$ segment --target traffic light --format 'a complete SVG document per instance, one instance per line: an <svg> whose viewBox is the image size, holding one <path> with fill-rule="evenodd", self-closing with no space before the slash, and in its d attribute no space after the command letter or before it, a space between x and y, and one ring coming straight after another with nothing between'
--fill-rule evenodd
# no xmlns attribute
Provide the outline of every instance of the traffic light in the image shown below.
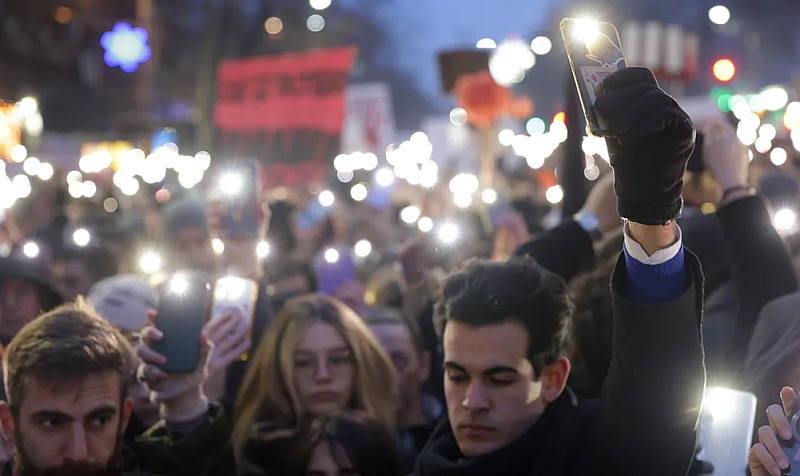
<svg viewBox="0 0 800 476"><path fill-rule="evenodd" d="M724 58L715 62L713 68L713 73L715 77L718 81L724 82L728 82L732 80L736 73L736 67L734 63L730 59Z"/></svg>

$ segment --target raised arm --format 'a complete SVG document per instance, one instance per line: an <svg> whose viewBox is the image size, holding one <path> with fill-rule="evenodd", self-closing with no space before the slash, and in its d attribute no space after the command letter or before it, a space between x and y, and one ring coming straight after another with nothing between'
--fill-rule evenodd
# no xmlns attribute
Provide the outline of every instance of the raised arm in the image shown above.
<svg viewBox="0 0 800 476"><path fill-rule="evenodd" d="M614 136L607 139L614 174L619 215L627 220L625 246L612 278L614 306L614 335L612 360L601 398L601 414L597 429L596 456L600 469L622 475L634 474L683 475L688 471L695 454L696 429L705 383L700 327L702 312L702 275L698 260L683 248L680 231L675 222L680 214L683 173L694 144L694 127L686 114L671 97L659 89L651 71L639 68L629 68L613 74L605 82L607 93L596 102L596 111L608 121Z"/></svg>

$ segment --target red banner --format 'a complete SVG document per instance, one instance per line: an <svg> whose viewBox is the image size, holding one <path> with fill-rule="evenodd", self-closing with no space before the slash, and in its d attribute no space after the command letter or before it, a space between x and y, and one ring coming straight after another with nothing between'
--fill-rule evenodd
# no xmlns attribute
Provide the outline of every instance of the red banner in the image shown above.
<svg viewBox="0 0 800 476"><path fill-rule="evenodd" d="M267 187L280 185L289 186L322 180L339 148L339 137L345 114L344 92L355 55L354 48L346 47L297 54L225 61L219 68L215 123L222 134L221 145L224 152L241 157L257 157L264 165L264 175Z"/></svg>

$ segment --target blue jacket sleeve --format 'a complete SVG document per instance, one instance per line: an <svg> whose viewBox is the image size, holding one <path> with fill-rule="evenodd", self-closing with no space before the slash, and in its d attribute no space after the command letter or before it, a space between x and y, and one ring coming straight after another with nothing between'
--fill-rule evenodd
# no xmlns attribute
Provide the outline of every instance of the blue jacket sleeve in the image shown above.
<svg viewBox="0 0 800 476"><path fill-rule="evenodd" d="M675 301L683 295L686 289L685 255L683 245L681 245L679 252L671 259L661 264L653 265L642 263L631 256L625 247L624 256L626 268L626 276L622 292L623 297L629 301L636 304L650 305L661 304Z"/></svg>

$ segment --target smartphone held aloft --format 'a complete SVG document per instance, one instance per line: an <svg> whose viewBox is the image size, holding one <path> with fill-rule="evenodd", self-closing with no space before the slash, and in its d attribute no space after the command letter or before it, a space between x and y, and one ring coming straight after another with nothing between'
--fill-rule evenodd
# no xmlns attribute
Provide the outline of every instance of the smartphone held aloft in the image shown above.
<svg viewBox="0 0 800 476"><path fill-rule="evenodd" d="M614 72L627 66L618 31L615 26L609 23L567 18L562 21L560 27L571 68L587 123L589 131L596 136L605 136L609 134L608 129L602 118L595 113L594 106L596 99L604 93L603 84L604 80Z"/></svg>

